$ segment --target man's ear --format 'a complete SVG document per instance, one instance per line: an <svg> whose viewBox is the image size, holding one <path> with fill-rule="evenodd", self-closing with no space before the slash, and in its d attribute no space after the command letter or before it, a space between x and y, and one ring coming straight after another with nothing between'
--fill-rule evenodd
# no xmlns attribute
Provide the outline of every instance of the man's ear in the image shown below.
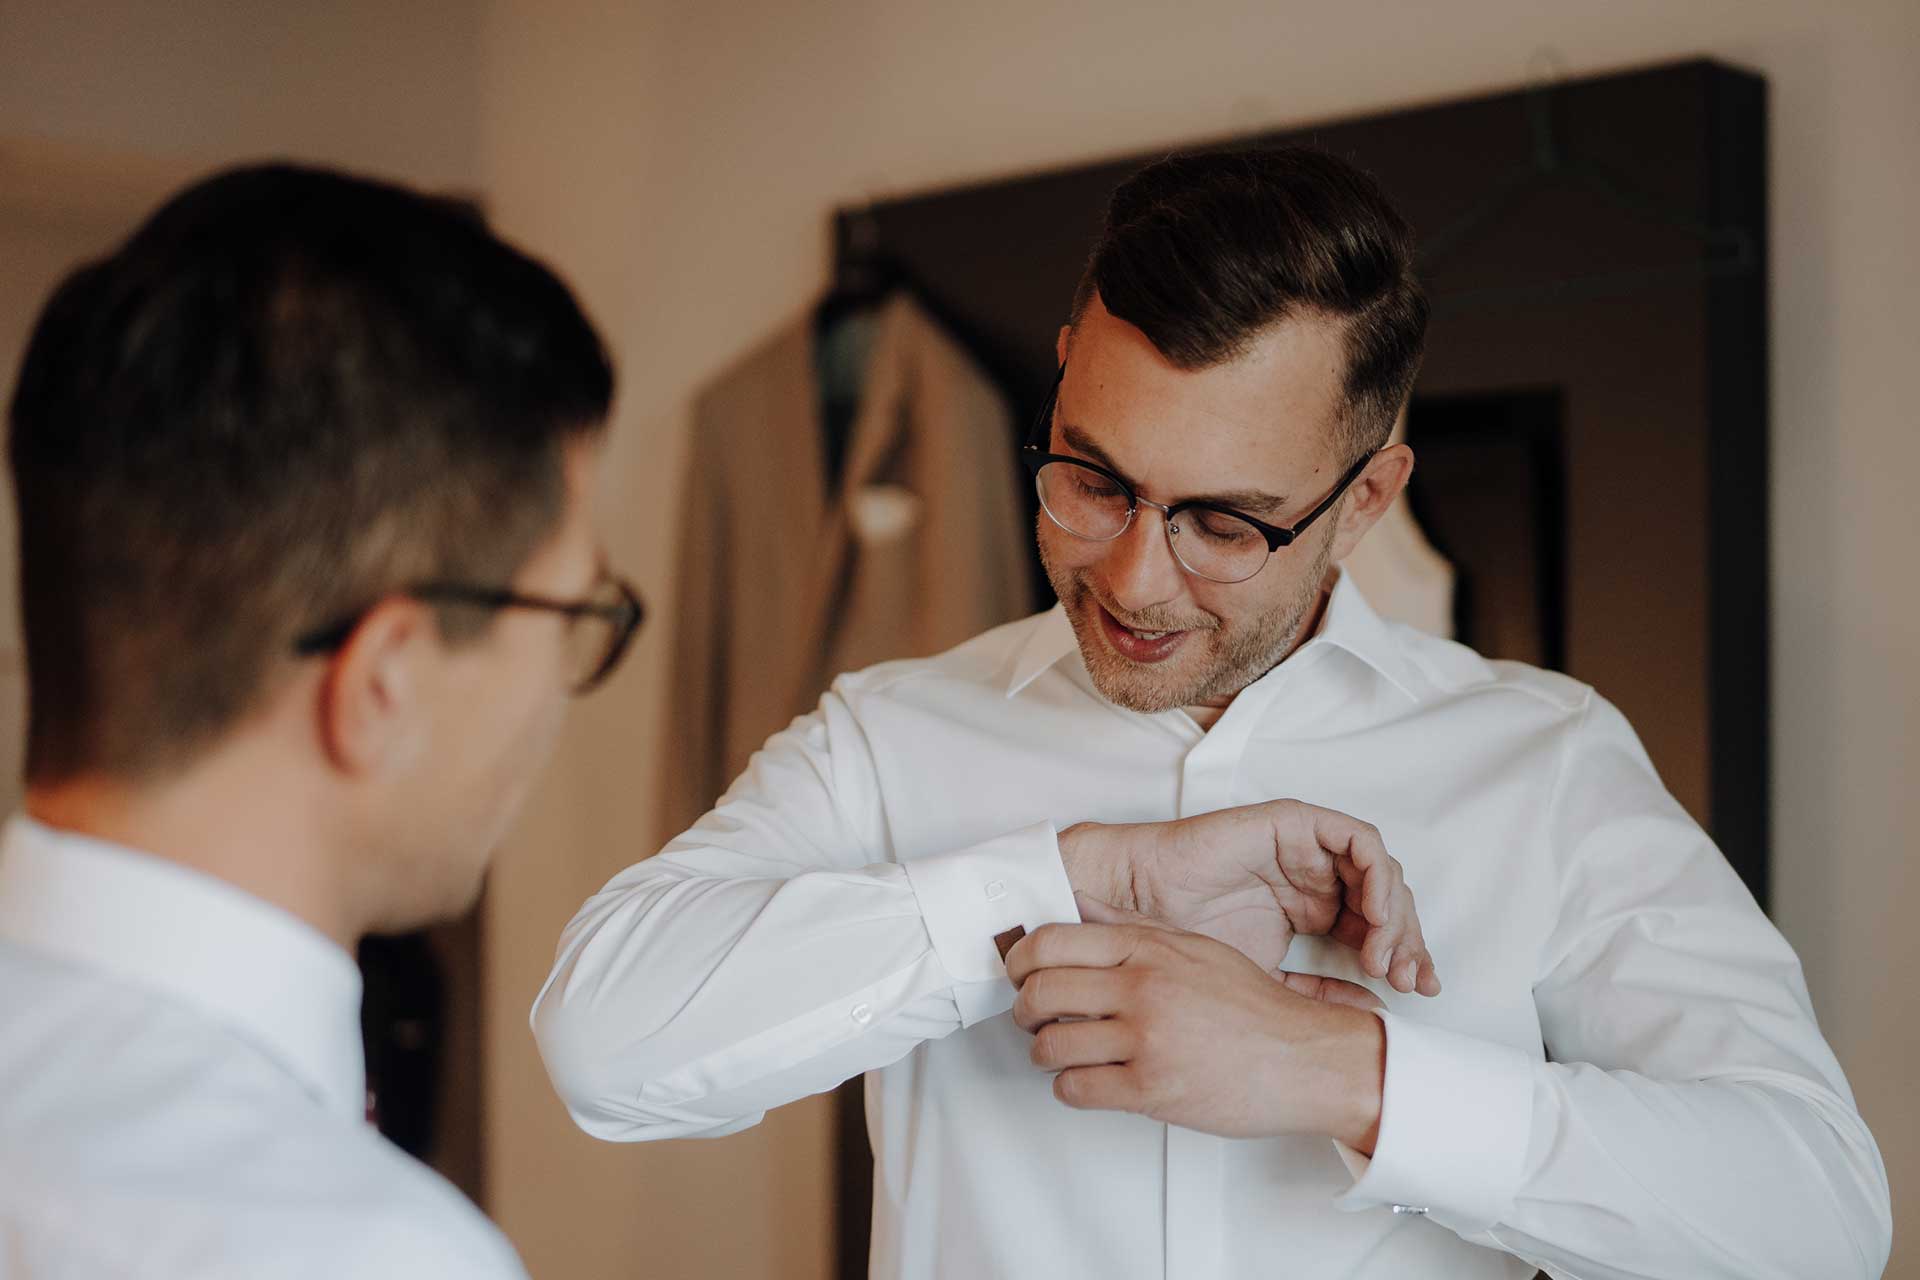
<svg viewBox="0 0 1920 1280"><path fill-rule="evenodd" d="M408 769L425 748L428 728L423 712L420 675L438 640L437 624L429 608L411 599L394 596L368 611L333 659L320 689L317 723L326 757L341 771L357 777L391 775Z"/></svg>
<svg viewBox="0 0 1920 1280"><path fill-rule="evenodd" d="M1061 327L1057 335L1056 346L1057 368L1064 368L1066 363L1070 337L1072 332L1072 326L1068 324Z"/></svg>
<svg viewBox="0 0 1920 1280"><path fill-rule="evenodd" d="M1349 488L1344 501L1340 504L1331 553L1332 560L1341 561L1352 553L1368 530L1382 517L1404 490L1412 473L1414 457L1411 447L1396 443L1376 454Z"/></svg>

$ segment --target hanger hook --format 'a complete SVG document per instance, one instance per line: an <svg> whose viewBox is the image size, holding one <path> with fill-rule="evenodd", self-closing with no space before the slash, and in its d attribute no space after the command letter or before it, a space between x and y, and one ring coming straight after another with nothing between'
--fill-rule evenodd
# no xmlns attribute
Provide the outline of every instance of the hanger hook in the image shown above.
<svg viewBox="0 0 1920 1280"><path fill-rule="evenodd" d="M1533 140L1533 158L1536 168L1543 173L1554 173L1560 168L1561 158L1554 113L1557 91L1568 77L1568 66L1564 57L1552 46L1543 46L1530 57L1528 66L1530 82L1527 100L1527 112Z"/></svg>
<svg viewBox="0 0 1920 1280"><path fill-rule="evenodd" d="M856 258L870 258L878 249L880 242L880 232L871 202L867 202L845 211L846 248Z"/></svg>

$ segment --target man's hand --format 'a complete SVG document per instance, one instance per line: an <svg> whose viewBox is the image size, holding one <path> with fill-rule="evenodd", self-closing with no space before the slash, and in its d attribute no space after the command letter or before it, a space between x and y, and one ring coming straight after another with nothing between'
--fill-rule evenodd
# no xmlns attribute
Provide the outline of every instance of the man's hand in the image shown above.
<svg viewBox="0 0 1920 1280"><path fill-rule="evenodd" d="M1035 1065L1055 1073L1055 1097L1075 1108L1130 1111L1196 1130L1236 1138L1315 1134L1336 1138L1369 1155L1377 1139L1385 1058L1385 1028L1368 1010L1381 1003L1362 987L1339 980L1294 974L1271 976L1235 949L1209 938L1170 929L1090 900L1082 900L1083 916L1101 923L1043 926L1017 943L1007 955L1008 973L1019 989L1013 1011L1017 1024L1035 1035L1031 1056Z"/></svg>
<svg viewBox="0 0 1920 1280"><path fill-rule="evenodd" d="M1098 900L1228 944L1270 973L1276 973L1294 934L1326 934L1359 951L1363 971L1401 991L1437 996L1440 986L1400 864L1388 853L1377 829L1348 815L1293 800L1277 800L1168 822L1122 825L1082 823L1060 833L1061 854L1074 889Z"/></svg>

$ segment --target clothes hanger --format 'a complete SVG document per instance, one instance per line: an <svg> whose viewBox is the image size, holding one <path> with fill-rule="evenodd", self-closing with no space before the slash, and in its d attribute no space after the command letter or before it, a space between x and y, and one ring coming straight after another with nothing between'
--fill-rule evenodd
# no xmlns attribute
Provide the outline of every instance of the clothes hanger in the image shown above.
<svg viewBox="0 0 1920 1280"><path fill-rule="evenodd" d="M824 471L829 495L837 491L874 352L880 308L898 292L910 286L904 266L880 248L880 232L871 202L840 211L835 220L834 276L830 287L814 308L812 355L819 405Z"/></svg>
<svg viewBox="0 0 1920 1280"><path fill-rule="evenodd" d="M814 317L816 333L823 337L849 317L875 310L897 292L910 286L903 264L882 249L879 227L870 201L839 212L835 220L836 248L834 256L834 278L829 289L816 306Z"/></svg>
<svg viewBox="0 0 1920 1280"><path fill-rule="evenodd" d="M1569 152L1559 135L1555 115L1561 99L1560 76L1538 81L1526 98L1527 125L1532 138L1528 159L1496 180L1484 196L1459 217L1425 239L1420 255L1421 272L1429 278L1467 243L1497 227L1534 193L1571 187L1642 220L1674 229L1700 247L1693 262L1666 262L1571 276L1544 283L1457 291L1435 297L1436 310L1536 299L1621 292L1678 280L1744 275L1758 268L1757 235L1741 225L1709 226L1697 217L1639 189L1605 169Z"/></svg>

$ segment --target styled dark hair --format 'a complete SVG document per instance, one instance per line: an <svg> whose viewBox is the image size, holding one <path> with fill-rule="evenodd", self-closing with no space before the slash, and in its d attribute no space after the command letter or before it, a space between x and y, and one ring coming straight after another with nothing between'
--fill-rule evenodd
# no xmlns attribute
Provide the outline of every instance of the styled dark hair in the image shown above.
<svg viewBox="0 0 1920 1280"><path fill-rule="evenodd" d="M1342 428L1351 457L1384 446L1418 372L1428 315L1427 299L1414 273L1414 244L1410 232L1373 179L1353 165L1311 147L1206 152L1163 159L1135 173L1113 192L1102 232L1076 290L1071 318L1076 325L1096 291L1108 312L1140 329L1163 356L1180 369L1208 368L1241 356L1263 331L1292 316L1320 314L1342 325L1349 351Z"/></svg>
<svg viewBox="0 0 1920 1280"><path fill-rule="evenodd" d="M254 707L292 659L294 638L424 580L504 583L555 527L565 500L564 443L603 430L614 378L600 339L563 283L545 267L493 237L470 206L339 173L275 164L237 169L197 183L167 202L111 256L76 270L51 296L30 339L9 416L30 708L26 775L42 783L90 772L141 778L178 769ZM449 609L440 618L448 643L470 643L490 625L488 613Z"/></svg>

